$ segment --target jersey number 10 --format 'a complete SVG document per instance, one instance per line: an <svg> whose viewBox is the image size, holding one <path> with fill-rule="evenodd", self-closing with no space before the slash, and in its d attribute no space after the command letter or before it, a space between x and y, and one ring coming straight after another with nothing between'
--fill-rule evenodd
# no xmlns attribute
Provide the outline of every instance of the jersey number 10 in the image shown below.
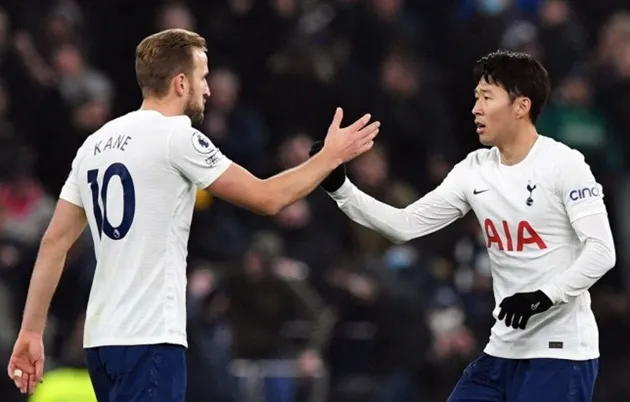
<svg viewBox="0 0 630 402"><path fill-rule="evenodd" d="M87 173L87 179L91 188L93 205L93 209L99 235L101 238L103 233L111 239L116 240L123 239L129 231L133 221L135 213L135 190L133 181L129 171L123 163L112 163L105 171L103 176L102 187L99 192L98 173L98 169L90 170ZM107 214L107 198L108 188L110 181L114 176L118 176L122 184L123 196L123 209L122 220L119 226L115 227L109 222ZM99 202L99 195L103 207L102 212Z"/></svg>

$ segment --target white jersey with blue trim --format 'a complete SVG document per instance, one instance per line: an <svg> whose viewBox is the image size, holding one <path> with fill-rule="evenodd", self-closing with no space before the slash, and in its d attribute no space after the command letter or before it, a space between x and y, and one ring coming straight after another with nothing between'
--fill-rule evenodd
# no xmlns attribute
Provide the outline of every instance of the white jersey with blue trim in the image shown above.
<svg viewBox="0 0 630 402"><path fill-rule="evenodd" d="M545 136L539 136L524 160L512 166L503 165L498 148L476 150L455 166L438 187L405 208L396 208L386 205L362 192L348 180L331 196L346 215L359 224L377 230L395 242L403 242L435 232L462 217L472 210L479 221L490 259L495 301L494 317L498 318L501 300L520 292L543 291L554 304L548 311L532 316L524 330L507 327L503 321L497 321L493 327L485 352L493 356L518 359L537 358L559 358L573 360L587 360L599 357L598 328L590 307L591 301L588 289L615 264L615 252L602 187L596 180L581 153Z"/></svg>
<svg viewBox="0 0 630 402"><path fill-rule="evenodd" d="M166 117L156 111L138 110L111 121L87 138L76 154L71 171L61 192L60 198L84 208L93 239L97 263L87 309L84 337L84 347L167 343L187 346L186 325L186 269L187 247L195 200L196 190L205 188L226 171L231 162L207 137L192 127L190 119L186 116Z"/></svg>

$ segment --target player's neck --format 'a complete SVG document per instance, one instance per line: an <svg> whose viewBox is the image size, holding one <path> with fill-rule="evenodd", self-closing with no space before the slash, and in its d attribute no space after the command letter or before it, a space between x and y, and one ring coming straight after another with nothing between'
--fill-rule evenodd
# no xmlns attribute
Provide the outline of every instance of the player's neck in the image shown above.
<svg viewBox="0 0 630 402"><path fill-rule="evenodd" d="M140 110L149 110L156 111L163 115L167 117L179 116L183 114L182 108L174 102L165 99L149 98L145 98L142 103Z"/></svg>
<svg viewBox="0 0 630 402"><path fill-rule="evenodd" d="M531 125L514 136L511 141L510 141L505 144L498 146L500 152L501 164L509 166L516 165L525 159L531 150L539 136L535 127Z"/></svg>

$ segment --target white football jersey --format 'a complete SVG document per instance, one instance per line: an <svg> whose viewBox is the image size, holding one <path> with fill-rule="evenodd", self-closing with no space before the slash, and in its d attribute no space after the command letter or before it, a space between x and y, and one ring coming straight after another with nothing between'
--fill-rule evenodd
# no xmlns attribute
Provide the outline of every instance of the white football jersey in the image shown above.
<svg viewBox="0 0 630 402"><path fill-rule="evenodd" d="M496 319L500 310L498 305L504 298L519 292L528 292L540 289L546 290L554 277L569 267L579 254L582 246L572 226L573 222L589 215L606 213L602 188L596 181L580 153L541 135L525 159L514 166L501 165L498 149L476 151L457 166L440 189L448 199L464 213L473 210L485 235L491 266L496 307L493 313ZM509 358L553 357L580 360L599 357L597 324L590 308L590 295L588 291L564 304L556 305L546 312L531 317L525 330L516 330L498 321L494 325L485 352L494 356Z"/></svg>
<svg viewBox="0 0 630 402"><path fill-rule="evenodd" d="M192 127L187 116L166 117L156 111L138 110L111 121L86 139L75 157L70 173L59 197L84 208L93 238L97 263L86 314L84 347L169 343L187 346L186 325L186 262L188 241L197 188L206 188L224 172L231 163L207 137Z"/></svg>
<svg viewBox="0 0 630 402"><path fill-rule="evenodd" d="M395 209L378 202L357 189L348 180L341 189L331 195L346 214L357 222L380 231L395 241L404 241L434 232L473 210L483 230L490 259L496 305L493 315L498 318L500 301L518 292L529 292L541 289L557 304L545 313L534 315L529 321L526 330L507 327L503 321L496 321L484 352L497 357L526 359L543 357L583 360L599 357L597 324L590 307L591 300L588 291L578 292L573 283L558 283L559 279L576 260L582 247L573 225L577 220L598 214L607 220L602 188L596 181L582 154L548 137L540 136L524 160L513 166L502 165L498 148L476 150L455 166L440 186L404 209ZM571 291L580 296L570 296Z"/></svg>

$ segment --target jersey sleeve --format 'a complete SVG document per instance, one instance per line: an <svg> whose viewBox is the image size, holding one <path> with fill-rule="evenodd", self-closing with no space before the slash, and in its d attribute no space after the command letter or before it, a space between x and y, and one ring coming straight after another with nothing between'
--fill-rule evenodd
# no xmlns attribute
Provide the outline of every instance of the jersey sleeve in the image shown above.
<svg viewBox="0 0 630 402"><path fill-rule="evenodd" d="M73 204L83 208L83 203L81 198L78 173L78 168L79 162L81 158L81 147L77 152L77 153L71 165L71 169L63 186L60 193L59 198L69 202Z"/></svg>
<svg viewBox="0 0 630 402"><path fill-rule="evenodd" d="M574 222L586 216L607 212L603 199L604 197L602 186L598 183L593 175L589 166L584 159L583 155L574 150L568 158L566 163L562 165L558 178L558 191L563 203L570 222Z"/></svg>
<svg viewBox="0 0 630 402"><path fill-rule="evenodd" d="M616 264L616 252L611 228L607 215L602 214L584 216L571 224L582 245L581 253L572 265L542 286L541 291L547 295L554 304L563 304L585 292L592 286Z"/></svg>
<svg viewBox="0 0 630 402"><path fill-rule="evenodd" d="M172 131L168 141L168 147L169 159L172 166L175 169L199 188L204 189L210 185L227 170L231 163L230 159L223 155L219 148L215 146L207 136L192 127L185 127L187 128Z"/></svg>
<svg viewBox="0 0 630 402"><path fill-rule="evenodd" d="M335 192L330 194L344 213L355 222L379 232L395 243L402 243L434 232L446 226L465 215L470 209L460 180L463 173L463 166L457 165L438 187L410 205L402 209L393 207L377 200L361 191L347 179L343 186Z"/></svg>

